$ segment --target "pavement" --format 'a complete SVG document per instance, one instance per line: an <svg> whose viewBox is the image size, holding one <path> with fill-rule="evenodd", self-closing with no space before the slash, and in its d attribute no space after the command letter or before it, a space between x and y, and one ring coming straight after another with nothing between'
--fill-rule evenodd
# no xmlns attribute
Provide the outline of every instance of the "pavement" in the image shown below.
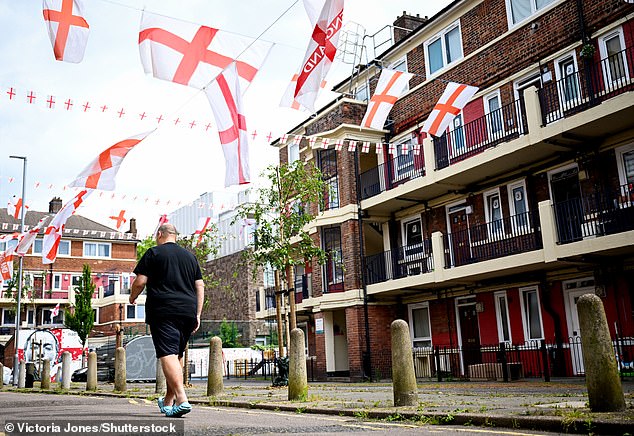
<svg viewBox="0 0 634 436"><path fill-rule="evenodd" d="M584 379L556 379L549 382L528 379L510 382L418 382L418 406L394 407L392 385L388 382L351 383L331 382L309 382L308 396L300 401L288 401L288 389L271 387L271 380L224 379L224 392L216 397L206 397L206 380L193 380L187 391L191 403L218 406L323 414L392 421L415 421L420 423L450 425L467 425L569 433L634 435L634 381L623 381L623 389L627 406L624 412L601 413L591 412L588 406L588 397ZM85 392L85 383L72 383L70 391L62 391L54 382L50 391L42 391L36 381L34 389L19 389L4 385L3 391L101 396L119 396L152 400L158 397L153 383L128 383L126 393L115 392L112 383L100 383L96 392Z"/></svg>

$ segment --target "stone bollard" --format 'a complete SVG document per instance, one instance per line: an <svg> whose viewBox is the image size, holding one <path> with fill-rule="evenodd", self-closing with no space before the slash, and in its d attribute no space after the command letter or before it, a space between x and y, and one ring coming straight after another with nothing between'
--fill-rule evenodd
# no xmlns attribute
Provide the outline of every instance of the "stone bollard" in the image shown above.
<svg viewBox="0 0 634 436"><path fill-rule="evenodd" d="M306 400L308 392L304 335L303 330L296 328L291 331L290 338L289 368L288 383L288 401Z"/></svg>
<svg viewBox="0 0 634 436"><path fill-rule="evenodd" d="M25 388L26 376L26 364L24 361L20 361L18 369L18 388Z"/></svg>
<svg viewBox="0 0 634 436"><path fill-rule="evenodd" d="M392 368L393 391L394 403L395 406L417 406L418 402L417 387L412 354L412 346L410 337L408 324L403 320L394 320L391 325Z"/></svg>
<svg viewBox="0 0 634 436"><path fill-rule="evenodd" d="M155 392L160 394L166 391L166 387L167 388L165 375L163 371L162 365L160 359L157 359L156 364L156 375Z"/></svg>
<svg viewBox="0 0 634 436"><path fill-rule="evenodd" d="M41 384L41 388L42 390L46 389L46 390L50 389L50 360L48 359L44 359L42 363Z"/></svg>
<svg viewBox="0 0 634 436"><path fill-rule="evenodd" d="M582 348L589 402L591 412L608 412L623 411L625 407L624 396L615 357L606 317L601 299L593 294L584 294L578 300L577 305L580 327Z"/></svg>
<svg viewBox="0 0 634 436"><path fill-rule="evenodd" d="M97 391L97 357L96 352L93 351L88 354L88 360L86 388L87 391Z"/></svg>
<svg viewBox="0 0 634 436"><path fill-rule="evenodd" d="M62 355L62 389L66 390L70 389L71 383L71 352L65 351Z"/></svg>
<svg viewBox="0 0 634 436"><path fill-rule="evenodd" d="M127 390L126 381L126 362L125 349L122 347L120 347L115 350L115 373L114 390L120 392L124 392Z"/></svg>
<svg viewBox="0 0 634 436"><path fill-rule="evenodd" d="M207 396L219 396L223 391L223 375L224 369L222 355L222 341L219 337L215 336L210 339L208 375L207 392Z"/></svg>
<svg viewBox="0 0 634 436"><path fill-rule="evenodd" d="M26 365L25 384L25 388L31 388L31 390L34 386L35 375L36 369L35 363L31 362L27 362Z"/></svg>

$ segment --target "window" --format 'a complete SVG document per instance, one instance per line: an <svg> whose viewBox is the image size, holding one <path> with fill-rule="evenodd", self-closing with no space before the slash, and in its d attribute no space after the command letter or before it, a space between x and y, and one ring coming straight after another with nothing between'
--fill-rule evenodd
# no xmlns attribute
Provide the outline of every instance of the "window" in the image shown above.
<svg viewBox="0 0 634 436"><path fill-rule="evenodd" d="M35 326L35 312L33 309L29 309L27 312L27 325L33 326L34 324Z"/></svg>
<svg viewBox="0 0 634 436"><path fill-rule="evenodd" d="M426 64L427 74L431 75L463 57L460 23L456 22L429 40L424 43L426 59Z"/></svg>
<svg viewBox="0 0 634 436"><path fill-rule="evenodd" d="M432 347L432 342L429 309L428 303L419 303L419 304L408 305L410 324L410 333L412 337L412 341L413 347Z"/></svg>
<svg viewBox="0 0 634 436"><path fill-rule="evenodd" d="M557 85L559 96L564 108L568 108L580 102L580 96L579 77L575 54L571 53L556 61L556 69L555 73L557 81Z"/></svg>
<svg viewBox="0 0 634 436"><path fill-rule="evenodd" d="M509 28L523 21L545 7L549 4L554 2L554 0L506 0L507 12L509 20Z"/></svg>
<svg viewBox="0 0 634 436"><path fill-rule="evenodd" d="M8 248L14 247L16 246L18 242L17 239L12 239L6 242L0 242L0 252L1 252L5 251Z"/></svg>
<svg viewBox="0 0 634 436"><path fill-rule="evenodd" d="M325 185L324 201L323 210L328 210L338 208L340 207L337 171L337 153L334 149L318 151L318 161L319 169L321 170Z"/></svg>
<svg viewBox="0 0 634 436"><path fill-rule="evenodd" d="M619 176L620 185L626 185L634 183L634 145L628 145L616 149L617 164Z"/></svg>
<svg viewBox="0 0 634 436"><path fill-rule="evenodd" d="M128 273L123 273L121 276L121 283L120 294L128 294L130 293L131 281L130 274Z"/></svg>
<svg viewBox="0 0 634 436"><path fill-rule="evenodd" d="M2 310L2 325L5 326L15 326L16 319L15 315L15 311L5 308L3 309Z"/></svg>
<svg viewBox="0 0 634 436"><path fill-rule="evenodd" d="M402 221L403 248L405 256L408 256L423 252L423 235L421 221L420 217L415 217L415 218Z"/></svg>
<svg viewBox="0 0 634 436"><path fill-rule="evenodd" d="M388 68L392 70L404 72L408 72L407 61L406 55L389 66ZM409 90L409 81L403 91L404 94L407 90Z"/></svg>
<svg viewBox="0 0 634 436"><path fill-rule="evenodd" d="M62 283L63 277L62 279L62 274L54 273L52 277L52 289L55 290L61 290L62 288Z"/></svg>
<svg viewBox="0 0 634 436"><path fill-rule="evenodd" d="M357 86L355 92L355 99L359 101L368 101L369 97L368 87L365 83Z"/></svg>
<svg viewBox="0 0 634 436"><path fill-rule="evenodd" d="M42 254L42 248L43 240L41 239L35 239L35 240L32 247L32 254Z"/></svg>
<svg viewBox="0 0 634 436"><path fill-rule="evenodd" d="M93 318L94 324L99 324L99 308L93 308Z"/></svg>
<svg viewBox="0 0 634 436"><path fill-rule="evenodd" d="M395 144L397 154L394 160L394 170L396 175L395 179L398 180L408 177L412 175L415 168L414 161L413 147L411 146L412 142L412 138L410 137L400 141ZM408 152L404 154L401 153L403 144L408 144Z"/></svg>
<svg viewBox="0 0 634 436"><path fill-rule="evenodd" d="M530 288L520 288L521 303L522 309L522 319L525 339L526 341L543 339L542 319L541 317L540 302L537 287L532 287Z"/></svg>
<svg viewBox="0 0 634 436"><path fill-rule="evenodd" d="M599 46L602 63L604 78L608 85L616 83L623 84L629 80L629 74L627 61L624 50L625 48L625 43L622 28L619 28L614 31L606 35L599 38Z"/></svg>
<svg viewBox="0 0 634 436"><path fill-rule="evenodd" d="M499 189L484 194L485 201L485 211L486 221L488 224L489 237L496 235L501 236L504 232L502 217L502 212Z"/></svg>
<svg viewBox="0 0 634 436"><path fill-rule="evenodd" d="M504 129L501 106L501 101L499 91L496 92L485 97L485 111L489 138L499 138L504 133Z"/></svg>
<svg viewBox="0 0 634 436"><path fill-rule="evenodd" d="M60 308L57 316L52 317L52 313L53 309L52 308L48 309L42 309L42 319L41 323L44 325L56 325L63 324L64 320L64 309Z"/></svg>
<svg viewBox="0 0 634 436"><path fill-rule="evenodd" d="M71 247L70 241L64 240L60 240L60 242L58 248L58 255L61 256L70 256L71 252L70 251L70 245Z"/></svg>
<svg viewBox="0 0 634 436"><path fill-rule="evenodd" d="M299 160L300 155L299 150L300 146L298 143L292 142L287 145L288 149L288 163L290 164L294 162Z"/></svg>
<svg viewBox="0 0 634 436"><path fill-rule="evenodd" d="M324 275L325 288L329 291L343 290L343 281L344 277L343 264L343 260L341 244L341 231L340 227L323 228L322 233L323 247L327 257L325 266L323 267Z"/></svg>
<svg viewBox="0 0 634 436"><path fill-rule="evenodd" d="M454 117L453 122L453 129L451 133L451 149L452 147L451 154L452 157L457 157L461 155L466 152L462 112Z"/></svg>
<svg viewBox="0 0 634 436"><path fill-rule="evenodd" d="M145 320L145 306L140 304L134 305L126 305L126 320Z"/></svg>
<svg viewBox="0 0 634 436"><path fill-rule="evenodd" d="M507 190L509 197L509 202L511 214L513 216L512 223L516 231L518 229L527 229L529 225L528 208L528 204L526 196L526 189L524 180L507 186Z"/></svg>
<svg viewBox="0 0 634 436"><path fill-rule="evenodd" d="M508 310L508 302L506 294L506 290L501 292L497 292L494 294L495 300L495 307L496 313L498 334L498 338L499 342L506 342L510 343L512 341L511 337L510 322Z"/></svg>
<svg viewBox="0 0 634 436"><path fill-rule="evenodd" d="M110 258L111 245L108 243L84 242L84 257L97 257Z"/></svg>

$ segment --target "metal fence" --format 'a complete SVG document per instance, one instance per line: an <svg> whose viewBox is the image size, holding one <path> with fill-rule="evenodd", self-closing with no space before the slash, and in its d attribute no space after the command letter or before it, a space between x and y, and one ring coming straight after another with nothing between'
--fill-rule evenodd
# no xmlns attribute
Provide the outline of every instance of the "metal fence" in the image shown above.
<svg viewBox="0 0 634 436"><path fill-rule="evenodd" d="M402 154L395 156L391 156L387 161L360 174L360 185L361 199L367 199L394 188L410 180L425 176L424 158L422 153L414 154L413 150L406 154Z"/></svg>

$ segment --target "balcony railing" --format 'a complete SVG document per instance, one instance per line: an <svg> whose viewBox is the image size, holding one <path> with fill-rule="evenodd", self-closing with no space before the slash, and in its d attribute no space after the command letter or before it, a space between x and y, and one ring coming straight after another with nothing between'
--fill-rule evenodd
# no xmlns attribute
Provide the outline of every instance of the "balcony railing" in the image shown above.
<svg viewBox="0 0 634 436"><path fill-rule="evenodd" d="M598 191L565 201L554 203L553 207L557 229L558 243L563 244L574 242L587 237L597 237L634 230L634 184L621 185L618 190L605 192Z"/></svg>
<svg viewBox="0 0 634 436"><path fill-rule="evenodd" d="M370 198L388 190L392 189L410 180L425 176L424 159L422 153L416 155L411 151L409 155L401 154L395 157L391 157L388 161L360 174L361 196L362 199Z"/></svg>
<svg viewBox="0 0 634 436"><path fill-rule="evenodd" d="M396 249L366 257L366 284L373 284L383 282L394 279L423 274L433 271L434 266L432 252L431 241L428 239L419 244L396 248Z"/></svg>
<svg viewBox="0 0 634 436"><path fill-rule="evenodd" d="M469 227L443 236L445 255L445 269L484 261L535 250L542 248L542 239L538 211L532 211Z"/></svg>
<svg viewBox="0 0 634 436"><path fill-rule="evenodd" d="M480 153L501 143L508 142L528 132L525 104L523 97L515 101L451 131L438 138L434 138L434 146L436 169L442 169L472 156Z"/></svg>
<svg viewBox="0 0 634 436"><path fill-rule="evenodd" d="M600 61L587 64L576 71L556 81L545 84L538 92L542 114L542 125L546 125L555 121L578 113L600 104L604 101L626 92L634 90L634 47L629 47Z"/></svg>

